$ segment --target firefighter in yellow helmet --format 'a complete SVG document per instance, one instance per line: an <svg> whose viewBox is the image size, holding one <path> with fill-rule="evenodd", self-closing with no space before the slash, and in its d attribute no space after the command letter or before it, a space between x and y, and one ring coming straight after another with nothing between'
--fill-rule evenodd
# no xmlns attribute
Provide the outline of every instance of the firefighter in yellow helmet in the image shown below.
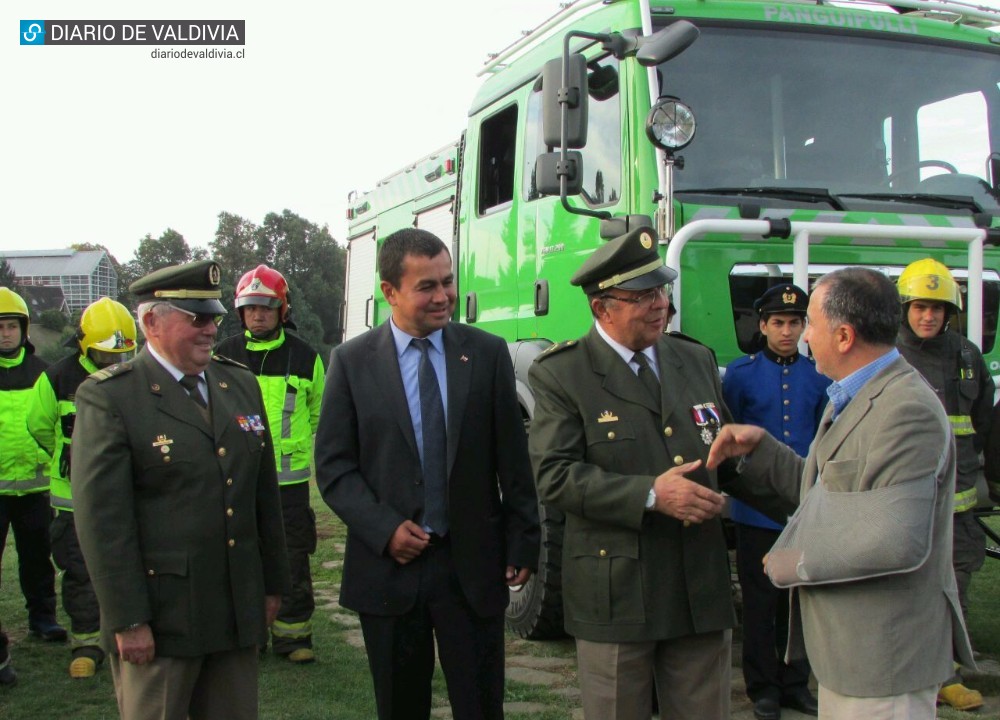
<svg viewBox="0 0 1000 720"><path fill-rule="evenodd" d="M957 473L954 504L954 529L953 560L962 611L967 620L968 595L972 574L982 566L985 556L985 535L975 520L973 512L977 504L977 485L985 488L981 455L989 431L995 386L980 350L950 326L962 309L961 290L947 267L935 259L927 258L909 264L899 277L898 288L904 312L897 345L901 353L923 376L935 390L949 417L956 443ZM957 674L942 686L938 701L960 710L971 710L983 705L980 692L965 687Z"/></svg>
<svg viewBox="0 0 1000 720"><path fill-rule="evenodd" d="M234 302L245 332L225 339L215 348L218 354L246 364L257 378L269 417L277 467L292 589L282 600L280 611L271 628L272 650L297 665L314 661L311 618L315 607L309 557L315 550L317 541L315 517L309 503L309 485L314 434L317 426L325 379L324 365L317 352L291 330L296 329L289 317L288 283L280 272L265 265L260 265L242 275L237 285Z"/></svg>
<svg viewBox="0 0 1000 720"><path fill-rule="evenodd" d="M0 447L3 451L0 455L0 557L6 542L8 528L12 526L19 557L19 580L28 611L29 631L45 640L63 642L67 633L56 621L55 572L50 559L49 520L49 480L45 471L48 457L36 444L27 430L26 419L34 383L48 365L35 355L33 346L28 338L29 315L26 303L18 294L5 287L0 287ZM6 637L0 632L0 684L12 684L17 678L9 664Z"/></svg>
<svg viewBox="0 0 1000 720"><path fill-rule="evenodd" d="M87 307L81 316L78 330L67 344L79 350L46 369L36 381L27 416L28 429L37 442L52 458L49 468L51 504L55 514L51 524L52 556L63 573L62 584L63 607L71 622L71 659L68 672L73 679L93 677L105 654L99 645L100 633L99 605L80 549L75 526L70 480L71 444L76 413L75 392L86 377L104 367L132 359L136 350L136 324L126 307L104 296Z"/></svg>

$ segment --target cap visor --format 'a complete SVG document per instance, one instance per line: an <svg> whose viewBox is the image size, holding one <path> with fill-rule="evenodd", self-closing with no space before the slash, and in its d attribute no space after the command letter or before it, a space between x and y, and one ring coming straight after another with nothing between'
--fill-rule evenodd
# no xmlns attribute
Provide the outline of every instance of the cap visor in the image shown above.
<svg viewBox="0 0 1000 720"><path fill-rule="evenodd" d="M615 286L622 289L631 290L644 290L664 285L673 281L677 276L676 271L664 265L658 267L652 271L643 275L621 283Z"/></svg>
<svg viewBox="0 0 1000 720"><path fill-rule="evenodd" d="M219 315L226 314L227 310L220 300L212 298L213 299L170 299L169 304L173 306L193 313Z"/></svg>

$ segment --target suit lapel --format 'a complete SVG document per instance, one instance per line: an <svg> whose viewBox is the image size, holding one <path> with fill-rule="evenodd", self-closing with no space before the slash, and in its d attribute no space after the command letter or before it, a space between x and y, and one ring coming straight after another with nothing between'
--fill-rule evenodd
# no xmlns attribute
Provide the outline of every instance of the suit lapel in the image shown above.
<svg viewBox="0 0 1000 720"><path fill-rule="evenodd" d="M662 339L657 344L657 352L661 383L661 393L662 417L665 424L669 424L671 418L674 414L682 411L680 404L681 392L678 390L684 386L685 381L680 375L684 363L666 340ZM667 387L672 388L672 392L666 392ZM689 412L685 417L690 422Z"/></svg>
<svg viewBox="0 0 1000 720"><path fill-rule="evenodd" d="M373 395L381 395L384 399L397 423L411 451L419 463L419 456L412 421L401 376L396 347L388 319L368 335L367 351L368 355L367 367L371 375L371 391Z"/></svg>
<svg viewBox="0 0 1000 720"><path fill-rule="evenodd" d="M147 351L143 351L136 359L136 364L141 367L150 393L157 399L157 410L179 421L195 427L207 435L212 436L211 430L202 415L198 407L192 400L185 389Z"/></svg>
<svg viewBox="0 0 1000 720"><path fill-rule="evenodd" d="M882 393L887 384L905 370L905 361L899 358L867 382L852 399L833 423L828 425L833 411L833 403L829 403L825 412L815 442L815 452L817 469L823 467L835 454L846 439L866 417L872 410L873 400Z"/></svg>
<svg viewBox="0 0 1000 720"><path fill-rule="evenodd" d="M630 403L644 406L654 413L661 414L661 409L650 396L631 368L597 332L596 327L592 327L584 341L590 351L594 371L603 377L603 388L608 392ZM661 381L661 405L663 383Z"/></svg>
<svg viewBox="0 0 1000 720"><path fill-rule="evenodd" d="M800 503L807 491L816 484L820 460L819 456L821 444L832 426L833 402L828 402L825 408L816 434L811 445L805 468L803 485L800 490Z"/></svg>
<svg viewBox="0 0 1000 720"><path fill-rule="evenodd" d="M447 471L449 475L456 459L462 421L464 417L471 384L473 357L466 345L465 340L449 323L444 329L443 336L445 352L448 403L447 422Z"/></svg>
<svg viewBox="0 0 1000 720"><path fill-rule="evenodd" d="M220 378L214 364L210 364L205 373L209 391L209 405L214 433L216 438L221 438L230 422L236 416L238 409L233 406L228 384ZM240 408L245 412L246 408Z"/></svg>

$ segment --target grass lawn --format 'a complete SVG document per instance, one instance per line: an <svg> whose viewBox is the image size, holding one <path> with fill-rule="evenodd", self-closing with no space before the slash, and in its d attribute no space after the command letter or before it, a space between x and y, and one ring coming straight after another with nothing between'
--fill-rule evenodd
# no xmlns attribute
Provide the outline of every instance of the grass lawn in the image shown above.
<svg viewBox="0 0 1000 720"><path fill-rule="evenodd" d="M299 668L271 655L261 662L260 716L264 720L369 720L376 716L366 655L347 640L354 627L342 623L334 605L340 580L340 550L344 537L344 527L315 496L320 538L319 549L312 561L318 608L313 618L317 663ZM3 561L3 584L0 588L0 618L12 641L12 650L20 681L15 688L0 690L0 720L46 720L51 719L114 720L118 717L110 674L105 666L93 681L74 681L68 677L69 648L42 642L27 635L27 620L17 580L17 557L10 537ZM997 611L997 599L1000 595L1000 560L987 559L984 569L974 578L971 602L970 630L975 648L984 658L1000 660L1000 615ZM544 703L548 709L540 714L507 713L511 720L530 717L534 720L568 720L575 704L552 689L508 680L507 702ZM571 641L526 642L510 637L507 657L528 655L536 658L573 657ZM1000 703L1000 678L978 677L971 684L992 699L985 712L973 715L941 708L939 716L948 720L975 717L981 720L1000 720ZM445 685L439 671L435 678L435 705L446 706ZM562 687L575 687L575 677L564 669ZM60 606L60 621L69 626Z"/></svg>
<svg viewBox="0 0 1000 720"><path fill-rule="evenodd" d="M343 616L324 606L336 600L340 577L340 556L345 533L342 525L316 495L314 487L313 506L317 513L320 541L312 566L318 606L313 619L317 663L298 667L270 654L261 662L260 687L260 717L265 720L371 720L376 714L366 653L348 642L347 634L352 628L334 620ZM114 720L118 718L110 672L104 665L92 681L71 680L68 675L70 656L68 646L46 643L27 635L27 617L17 578L17 558L11 534L3 560L3 582L0 588L0 619L12 642L12 655L20 682L13 688L0 690L0 720L43 720L56 719L89 720ZM544 702L552 710L529 716L535 720L564 720L571 715L571 702L545 689L522 683L507 682L508 702ZM519 654L571 656L573 647L566 643L527 643L510 638ZM445 683L439 671L435 678L435 704L446 705ZM70 626L59 601L59 619L66 627ZM510 713L511 718L528 716Z"/></svg>

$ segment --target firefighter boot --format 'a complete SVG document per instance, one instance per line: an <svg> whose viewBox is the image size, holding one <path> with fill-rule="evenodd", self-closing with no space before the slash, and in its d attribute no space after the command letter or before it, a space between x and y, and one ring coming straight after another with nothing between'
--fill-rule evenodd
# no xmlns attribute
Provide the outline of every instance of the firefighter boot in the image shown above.
<svg viewBox="0 0 1000 720"><path fill-rule="evenodd" d="M315 661L314 651L310 648L299 648L294 650L287 655L289 662L296 664L307 664Z"/></svg>
<svg viewBox="0 0 1000 720"><path fill-rule="evenodd" d="M966 687L960 682L945 685L941 688L938 694L937 703L940 705L947 705L957 710L966 711L978 709L983 706L983 698L980 692Z"/></svg>
<svg viewBox="0 0 1000 720"><path fill-rule="evenodd" d="M72 679L87 679L95 676L97 667L97 663L92 657L86 656L79 656L73 658L69 666L69 674Z"/></svg>

